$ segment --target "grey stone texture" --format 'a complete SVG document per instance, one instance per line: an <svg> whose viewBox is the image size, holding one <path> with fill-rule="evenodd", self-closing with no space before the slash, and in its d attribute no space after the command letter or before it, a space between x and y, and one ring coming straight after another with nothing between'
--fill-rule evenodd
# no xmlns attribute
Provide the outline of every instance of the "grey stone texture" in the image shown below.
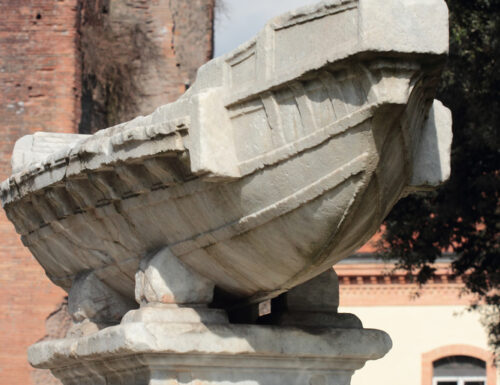
<svg viewBox="0 0 500 385"><path fill-rule="evenodd" d="M447 174L452 123L447 118L427 119L447 50L447 9L443 1L377 0L359 1L326 1L271 20L258 36L234 51L199 68L197 81L177 102L160 107L153 113L82 138L40 160L26 160L26 166L2 184L0 190L4 207L26 245L38 259L53 282L69 291L75 277L83 270L93 270L97 277L126 298L134 298L134 277L141 259L166 246L185 266L231 294L256 302L279 295L319 274L366 243L401 195L439 183ZM429 153L440 162L424 160ZM447 115L443 106L436 114Z"/></svg>
<svg viewBox="0 0 500 385"><path fill-rule="evenodd" d="M74 323L68 332L68 337L77 337L90 334L108 326L119 323L125 313L135 306L134 302L124 297L99 280L93 272L87 271L78 275L74 281L68 296L68 311L71 316Z"/></svg>
<svg viewBox="0 0 500 385"><path fill-rule="evenodd" d="M135 298L138 304L154 303L191 305L202 304L208 304L212 302L214 286L212 282L190 271L172 254L168 248L164 249L151 256L142 260L140 267L135 277Z"/></svg>
<svg viewBox="0 0 500 385"><path fill-rule="evenodd" d="M339 284L337 275L333 269L328 270L309 281L295 287L282 295L282 305L281 314L276 317L271 316L272 322L278 325L284 326L307 327L350 328L362 328L362 323L354 314L338 313L339 299Z"/></svg>
<svg viewBox="0 0 500 385"><path fill-rule="evenodd" d="M230 384L259 385L281 384L285 385L308 385L320 380L329 385L348 385L354 371L362 367L365 361L382 357L391 347L390 338L384 332L362 329L322 329L317 330L249 325L221 325L150 323L132 323L108 328L95 335L77 339L38 344L30 348L29 355L31 362L36 366L54 367L53 372L65 385L82 384L105 384L226 385Z"/></svg>
<svg viewBox="0 0 500 385"><path fill-rule="evenodd" d="M390 348L390 338L381 331L363 329L356 316L338 314L338 282L330 267L352 253L372 236L395 203L406 194L438 185L449 175L451 121L449 112L433 98L448 50L448 14L444 0L326 0L271 20L253 40L199 68L196 83L176 102L160 107L153 113L85 137L64 139L68 145L45 157L15 153L17 172L0 186L2 202L9 218L52 281L70 292L69 307L78 309L72 313L88 325L100 311L92 290L82 280L82 271L103 284L116 319L126 310L116 298L139 301L140 309L130 306L119 325L81 332L81 337L37 344L30 349L30 362L37 367L48 368L66 384L189 384L193 385L348 384L353 371L361 368L366 360L381 358ZM212 309L214 303L233 313L281 295L285 303L277 317L269 317L269 325L238 325L229 323L223 309ZM211 304L215 288L222 294Z"/></svg>
<svg viewBox="0 0 500 385"><path fill-rule="evenodd" d="M451 111L445 107L441 102L435 100L430 110L422 131L420 142L414 154L414 164L411 185L416 186L420 189L426 186L432 189L441 184L443 181L448 179L451 173L449 155L451 153L452 137L448 131L437 129L440 127L451 127L452 120Z"/></svg>

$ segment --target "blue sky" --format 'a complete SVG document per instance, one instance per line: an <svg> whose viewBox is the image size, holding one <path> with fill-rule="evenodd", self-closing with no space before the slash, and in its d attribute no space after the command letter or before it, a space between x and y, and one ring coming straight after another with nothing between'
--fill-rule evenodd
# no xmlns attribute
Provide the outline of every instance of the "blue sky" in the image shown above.
<svg viewBox="0 0 500 385"><path fill-rule="evenodd" d="M225 8L223 12L218 12L216 16L215 33L215 56L219 56L232 50L242 43L254 36L264 25L269 19L273 17L304 5L317 3L320 0L223 0Z"/></svg>

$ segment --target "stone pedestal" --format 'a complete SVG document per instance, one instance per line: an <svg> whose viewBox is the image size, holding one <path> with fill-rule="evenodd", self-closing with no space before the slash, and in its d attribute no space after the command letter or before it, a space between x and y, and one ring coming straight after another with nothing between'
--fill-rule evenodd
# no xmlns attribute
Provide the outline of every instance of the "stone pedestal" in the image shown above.
<svg viewBox="0 0 500 385"><path fill-rule="evenodd" d="M108 328L93 335L81 338L39 343L30 348L29 355L32 365L49 369L66 385L262 385L348 385L354 371L361 368L367 360L381 358L392 346L389 337L383 332L375 330L326 328L322 329L248 325L208 325L192 323L154 323L132 323Z"/></svg>
<svg viewBox="0 0 500 385"><path fill-rule="evenodd" d="M348 385L354 371L362 367L366 361L381 358L391 347L391 339L383 331L363 329L361 323L354 315L337 313L338 299L338 281L333 269L275 299L271 314L257 320L260 324L230 324L224 310L208 308L208 304L212 302L213 284L192 273L172 255L167 248L150 258L145 259L136 275L136 299L140 304L140 309L128 311L117 326L111 326L85 336L56 341L40 342L29 349L30 363L36 367L49 369L66 385L269 385L273 384L294 385ZM85 313L78 310L78 304L85 303L87 309L90 299L82 302L81 295L70 305L80 317Z"/></svg>

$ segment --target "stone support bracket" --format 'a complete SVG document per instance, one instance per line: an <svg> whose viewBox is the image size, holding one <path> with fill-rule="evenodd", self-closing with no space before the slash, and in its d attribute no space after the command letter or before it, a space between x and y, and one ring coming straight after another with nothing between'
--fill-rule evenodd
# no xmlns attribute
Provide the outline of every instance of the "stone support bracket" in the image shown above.
<svg viewBox="0 0 500 385"><path fill-rule="evenodd" d="M379 359L391 349L391 339L383 331L363 329L359 320L352 314L338 314L338 278L333 268L282 295L277 301L281 306L273 310L278 315L267 318L269 325L241 324L229 324L225 310L208 308L213 296L214 284L192 272L173 255L167 247L143 260L136 275L136 299L140 306L138 310L129 310L121 320L121 324L78 334L64 340L40 342L29 349L29 360L34 367L48 369L66 385L265 385L276 384L299 385L348 385L355 370L361 368L367 360ZM128 308L90 272L76 279L70 294L72 314L75 319L89 322L102 319L116 319ZM110 314L106 304L112 304L115 312Z"/></svg>

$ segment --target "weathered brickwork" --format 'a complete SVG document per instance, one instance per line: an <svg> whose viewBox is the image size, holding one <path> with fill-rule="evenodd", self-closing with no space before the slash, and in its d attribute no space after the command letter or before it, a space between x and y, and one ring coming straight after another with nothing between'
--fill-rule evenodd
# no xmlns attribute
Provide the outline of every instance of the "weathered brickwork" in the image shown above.
<svg viewBox="0 0 500 385"><path fill-rule="evenodd" d="M75 41L77 34L75 27L77 13L76 0L61 1L1 0L0 7L0 176L2 180L10 175L10 156L15 140L21 136L40 130L64 132L73 132L77 129L80 105L79 96L79 65ZM32 384L32 370L27 363L26 350L28 346L45 335L45 320L64 298L64 292L49 282L42 269L22 245L12 225L6 218L3 209L0 213L0 385Z"/></svg>
<svg viewBox="0 0 500 385"><path fill-rule="evenodd" d="M37 131L76 132L80 129L89 132L135 115L149 113L158 105L177 99L194 79L196 68L212 56L213 0L74 0L1 0L0 5L0 180L10 176L10 157L15 140L24 135ZM59 308L66 294L47 279L42 269L22 244L12 225L0 210L0 385L24 384L28 385L57 383L45 372L35 371L27 364L26 348L41 338L57 337L67 326L64 310L49 320L46 328L46 318ZM133 81L131 90L137 92L117 96L115 92L123 77L100 83L95 81L96 68L89 65L100 61L107 65L105 75L119 67L120 63L130 63ZM103 40L110 37L89 62L84 43L92 42L91 33L106 26L110 35L100 35ZM123 36L136 30L143 39L134 43L144 48L145 41L149 51L124 49L132 37ZM116 108L121 103L130 108Z"/></svg>
<svg viewBox="0 0 500 385"><path fill-rule="evenodd" d="M62 132L73 132L77 127L77 120L79 116L79 65L75 41L77 34L75 27L77 11L76 0L55 1L51 0L1 0L0 5L0 80L1 87L0 100L1 131L0 148L1 159L0 174L3 178L10 175L10 155L14 141L21 136L36 131L42 130Z"/></svg>
<svg viewBox="0 0 500 385"><path fill-rule="evenodd" d="M449 264L445 263L435 264L436 274L425 286L420 286L409 278L404 271L393 271L395 265L380 263L355 263L351 264L341 264L334 267L339 277L340 306L406 306L410 305L417 306L462 305L468 305L475 299L470 295L464 294L464 284L460 278L454 278Z"/></svg>
<svg viewBox="0 0 500 385"><path fill-rule="evenodd" d="M72 323L71 318L67 309L67 301L62 302L58 308L49 315L45 323L46 333L45 337L41 340L59 339L64 338ZM50 372L50 370L35 369L31 374L32 380L34 384L53 385L59 385L60 381L55 378Z"/></svg>
<svg viewBox="0 0 500 385"><path fill-rule="evenodd" d="M81 0L80 30L83 71L83 89L82 107L84 112L80 126L80 132L89 133L131 119L138 115L149 115L157 106L174 101L185 91L194 80L197 68L210 58L213 50L212 37L214 0L190 0L189 2L180 0L129 1L119 0Z"/></svg>

